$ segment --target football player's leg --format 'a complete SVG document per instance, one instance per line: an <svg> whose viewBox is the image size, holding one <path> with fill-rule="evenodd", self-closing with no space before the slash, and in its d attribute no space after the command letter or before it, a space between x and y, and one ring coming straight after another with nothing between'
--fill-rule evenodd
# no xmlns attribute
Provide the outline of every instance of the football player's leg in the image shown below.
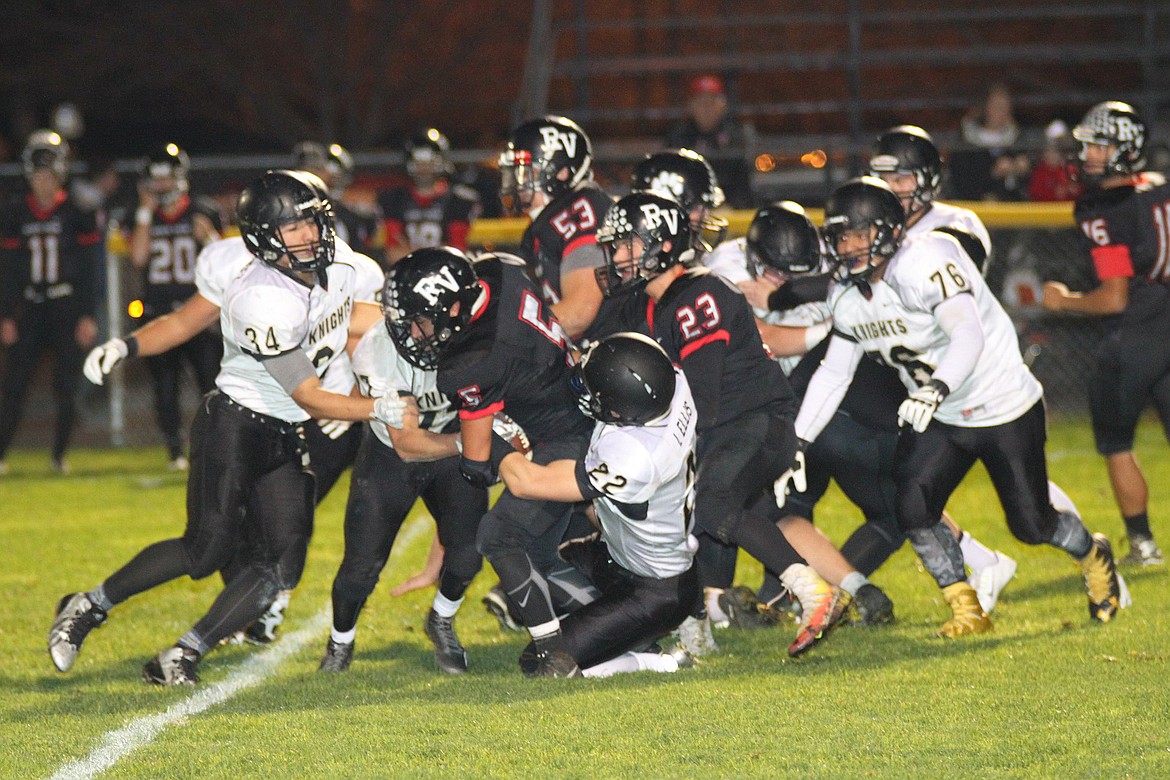
<svg viewBox="0 0 1170 780"><path fill-rule="evenodd" d="M0 388L0 461L3 461L10 446L22 416L27 390L43 346L46 342L45 319L40 313L42 307L33 307L31 312L25 314L17 324L18 340L6 350L4 380Z"/></svg>
<svg viewBox="0 0 1170 780"><path fill-rule="evenodd" d="M179 383L181 367L178 349L145 359L151 376L154 394L156 417L166 445L169 459L173 461L182 456L182 443L180 434Z"/></svg>
<svg viewBox="0 0 1170 780"><path fill-rule="evenodd" d="M357 423L337 423L329 429L333 435L324 431L318 421L309 420L304 425L305 437L309 450L317 485L316 502L321 503L347 468L353 465L362 442L364 426Z"/></svg>
<svg viewBox="0 0 1170 780"><path fill-rule="evenodd" d="M56 409L56 426L51 453L52 462L59 471L66 467L63 461L71 437L75 419L78 382L83 378L81 370L84 354L75 337L77 324L79 317L73 312L66 313L59 310L52 327L53 353L53 387ZM72 304L60 301L65 306Z"/></svg>
<svg viewBox="0 0 1170 780"><path fill-rule="evenodd" d="M488 494L486 490L474 487L460 476L458 458L450 458L434 463L434 475L422 493L423 500L436 521L438 538L444 549L444 558L434 607L439 610L440 597L445 600L441 614L450 610L449 618L461 602L471 582L482 568L482 557L476 548L476 538L479 522L488 509Z"/></svg>

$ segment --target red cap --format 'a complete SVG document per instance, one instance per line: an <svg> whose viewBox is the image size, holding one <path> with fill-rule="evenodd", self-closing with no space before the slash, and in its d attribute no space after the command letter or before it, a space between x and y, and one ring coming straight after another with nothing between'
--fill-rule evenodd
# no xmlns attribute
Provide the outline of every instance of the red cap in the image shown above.
<svg viewBox="0 0 1170 780"><path fill-rule="evenodd" d="M723 81L719 76L711 74L703 74L694 77L691 81L689 87L689 91L691 96L702 94L725 94L725 86Z"/></svg>

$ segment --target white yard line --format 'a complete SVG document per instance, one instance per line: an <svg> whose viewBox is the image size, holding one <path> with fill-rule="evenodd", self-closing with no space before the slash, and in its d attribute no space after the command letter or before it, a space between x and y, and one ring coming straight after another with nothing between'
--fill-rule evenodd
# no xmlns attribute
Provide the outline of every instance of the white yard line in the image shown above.
<svg viewBox="0 0 1170 780"><path fill-rule="evenodd" d="M331 609L327 606L311 618L305 626L283 637L272 645L248 657L221 682L199 688L189 698L173 705L163 712L136 718L122 728L105 733L99 746L83 759L67 762L56 771L50 780L79 780L93 778L107 770L135 750L151 743L166 726L182 722L185 718L199 714L272 676L282 662L302 649L311 641L320 639L328 626ZM429 515L424 514L405 525L394 545L395 553L410 545L434 527ZM394 554L391 559L400 558L400 554Z"/></svg>

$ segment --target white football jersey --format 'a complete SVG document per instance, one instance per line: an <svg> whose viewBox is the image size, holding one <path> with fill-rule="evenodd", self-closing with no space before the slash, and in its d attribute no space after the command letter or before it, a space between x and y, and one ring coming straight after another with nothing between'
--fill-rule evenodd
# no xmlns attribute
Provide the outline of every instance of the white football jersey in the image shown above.
<svg viewBox="0 0 1170 780"><path fill-rule="evenodd" d="M973 294L984 334L984 345L973 371L940 405L934 418L952 426L987 427L1012 421L1033 406L1042 397L1042 388L1022 361L1015 326L989 289L969 256L952 236L932 231L908 239L887 264L882 279L872 284L872 297L867 300L855 285L834 284L829 295L835 333L859 344L863 350L898 370L904 385L911 391L927 383L951 342L934 313L935 307L953 295Z"/></svg>
<svg viewBox="0 0 1170 780"><path fill-rule="evenodd" d="M355 302L380 303L385 274L377 263L366 255L354 251L339 239L336 243L335 258L345 258L352 262L358 273L354 296ZM343 395L349 395L354 385L354 372L348 353L343 351L328 367L321 379L322 388ZM331 274L332 268L326 273Z"/></svg>
<svg viewBox="0 0 1170 780"><path fill-rule="evenodd" d="M255 258L248 250L242 238L237 236L214 241L205 246L197 256L195 272L197 290L199 294L215 305L222 308L224 293L228 286Z"/></svg>
<svg viewBox="0 0 1170 780"><path fill-rule="evenodd" d="M942 228L953 228L969 233L978 239L983 245L985 253L989 255L991 251L991 238L985 226L977 215L972 210L941 202L935 201L920 219L905 232L908 238Z"/></svg>
<svg viewBox="0 0 1170 780"><path fill-rule="evenodd" d="M691 567L697 544L690 535L694 497L694 453L697 412L683 371L675 368L676 387L670 412L662 423L642 426L621 426L599 423L595 427L584 463L590 484L603 493L594 503L604 539L615 562L636 575L658 579L679 575Z"/></svg>
<svg viewBox="0 0 1170 780"><path fill-rule="evenodd" d="M259 358L275 356L297 349L304 351L321 377L346 349L350 319L359 272L351 258L336 258L328 268L328 290L316 284L310 288L262 262L251 262L224 290L220 319L224 342L224 355L216 382L219 389L238 403L257 412L291 422L307 421L309 416L265 369Z"/></svg>
<svg viewBox="0 0 1170 780"><path fill-rule="evenodd" d="M420 426L434 433L440 433L457 418L457 413L451 406L447 397L438 390L436 383L437 372L421 370L401 357L385 326L377 325L368 330L359 341L352 357L353 369L361 395L372 397L403 392L414 396L418 405ZM372 429L382 443L393 449L393 444L383 424L372 424Z"/></svg>

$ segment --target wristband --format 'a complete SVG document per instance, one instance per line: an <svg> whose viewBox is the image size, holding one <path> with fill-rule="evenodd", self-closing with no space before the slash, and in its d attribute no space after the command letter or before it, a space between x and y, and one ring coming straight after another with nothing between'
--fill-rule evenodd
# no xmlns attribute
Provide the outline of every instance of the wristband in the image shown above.
<svg viewBox="0 0 1170 780"><path fill-rule="evenodd" d="M135 213L135 221L137 225L149 225L152 220L152 210L144 206L143 206L137 209Z"/></svg>
<svg viewBox="0 0 1170 780"><path fill-rule="evenodd" d="M124 339L127 349L127 358L135 358L139 352L139 344L135 336L131 335Z"/></svg>

